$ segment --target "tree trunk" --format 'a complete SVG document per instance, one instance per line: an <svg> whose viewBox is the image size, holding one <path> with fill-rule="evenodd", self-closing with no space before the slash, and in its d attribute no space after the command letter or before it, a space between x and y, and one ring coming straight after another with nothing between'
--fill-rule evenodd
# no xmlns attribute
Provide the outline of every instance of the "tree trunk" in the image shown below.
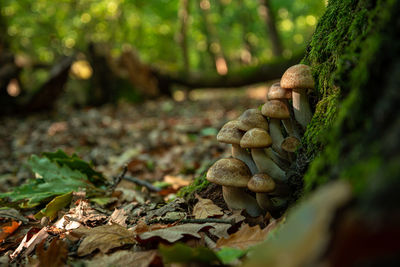
<svg viewBox="0 0 400 267"><path fill-rule="evenodd" d="M184 72L189 74L190 70L190 66L188 49L187 34L188 25L189 13L190 12L189 7L189 0L180 0L180 7L178 12L179 12L178 16L180 21L180 31L178 37L178 42L181 47L182 53Z"/></svg>
<svg viewBox="0 0 400 267"><path fill-rule="evenodd" d="M200 9L203 17L207 39L207 47L209 54L213 57L215 65L216 72L220 75L226 75L228 72L228 64L219 40L216 28L210 20L209 11L212 3L208 0L199 0Z"/></svg>
<svg viewBox="0 0 400 267"><path fill-rule="evenodd" d="M281 39L277 30L275 21L275 17L271 9L270 1L268 0L260 0L260 8L261 6L260 13L261 17L265 20L268 31L268 35L271 42L273 54L275 56L281 56L283 51L283 47L282 44Z"/></svg>

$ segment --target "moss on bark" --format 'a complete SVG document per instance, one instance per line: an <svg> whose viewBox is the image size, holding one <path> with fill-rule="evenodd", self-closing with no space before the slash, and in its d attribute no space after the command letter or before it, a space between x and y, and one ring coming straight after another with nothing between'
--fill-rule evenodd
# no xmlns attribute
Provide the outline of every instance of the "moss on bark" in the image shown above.
<svg viewBox="0 0 400 267"><path fill-rule="evenodd" d="M330 1L325 13L319 22L303 63L311 65L316 82L316 91L314 96L315 114L303 138L303 149L299 158L306 158L312 162L304 178L306 192L319 185L333 179L342 178L351 181L356 192L362 192L367 186L388 179L399 176L399 155L400 143L394 136L400 137L400 122L398 116L399 87L400 71L400 41L398 40L400 24L398 17L399 3L394 0L383 1L361 0L336 0Z"/></svg>

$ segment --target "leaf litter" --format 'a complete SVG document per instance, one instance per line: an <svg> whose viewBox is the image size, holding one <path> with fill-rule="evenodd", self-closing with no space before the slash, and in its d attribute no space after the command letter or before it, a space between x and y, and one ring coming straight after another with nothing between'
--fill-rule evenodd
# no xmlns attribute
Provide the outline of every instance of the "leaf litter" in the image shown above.
<svg viewBox="0 0 400 267"><path fill-rule="evenodd" d="M8 189L10 185L14 188L12 193L0 193L1 201L18 211L11 216L0 215L0 222L21 221L30 229L20 241L14 239L16 250L0 250L13 264L25 264L40 265L51 261L59 266L74 262L84 261L87 266L129 265L142 266L160 266L168 262L204 262L216 264L228 264L244 256L248 247L264 240L268 232L256 225L238 212L231 213L223 203L212 201L221 197L220 190L213 187L210 196L202 194L189 201L176 197L177 191L202 174L214 160L230 155L229 145L217 143L214 136L225 122L238 116L243 110L257 106L264 101L238 97L227 101L216 98L203 101L188 101L179 103L167 100L148 101L138 106L133 106L122 103L118 107L106 106L101 108L67 112L47 117L43 115L32 115L23 122L13 119L3 120L5 127L14 126L17 130L11 136L0 128L0 136L6 136L11 145L3 150L0 158L6 159L0 163L0 174L7 178L0 182L0 190ZM128 171L127 176L140 180L144 183L133 183L123 178L116 188L112 186L112 177L117 177L125 165ZM31 170L24 167L13 173L9 167L27 160ZM174 107L160 114L157 108L160 101ZM56 132L50 131L55 123L61 123L66 126ZM151 190L146 184L155 185L163 190ZM56 151L35 156L38 151ZM185 251L187 255L179 260L178 254ZM31 172L36 173L36 178L32 179ZM172 244L181 244L169 249Z"/></svg>

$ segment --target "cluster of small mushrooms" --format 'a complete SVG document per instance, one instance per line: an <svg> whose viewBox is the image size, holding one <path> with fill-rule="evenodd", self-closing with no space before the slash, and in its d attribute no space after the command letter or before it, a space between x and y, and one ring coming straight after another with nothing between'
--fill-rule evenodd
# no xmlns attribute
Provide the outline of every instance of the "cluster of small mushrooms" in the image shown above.
<svg viewBox="0 0 400 267"><path fill-rule="evenodd" d="M287 183L286 171L294 160L296 149L300 143L299 139L312 118L312 113L308 101L307 93L314 88L314 81L312 77L310 67L302 64L298 64L287 69L279 82L272 85L267 94L267 102L263 105L261 110L257 109L248 109L239 117L235 120L227 122L221 129L217 136L217 141L232 144L232 157L221 159L214 163L207 172L207 180L222 186L224 200L230 209L245 209L250 216L258 216L267 212L273 213L282 209L286 206L290 193L290 189ZM256 198L246 190L256 192Z"/></svg>

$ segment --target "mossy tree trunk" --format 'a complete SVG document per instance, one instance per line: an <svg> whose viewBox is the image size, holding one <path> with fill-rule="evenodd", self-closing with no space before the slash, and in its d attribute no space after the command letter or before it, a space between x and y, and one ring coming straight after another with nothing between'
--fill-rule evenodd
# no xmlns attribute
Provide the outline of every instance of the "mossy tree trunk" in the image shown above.
<svg viewBox="0 0 400 267"><path fill-rule="evenodd" d="M289 174L292 185L298 188L304 187L306 194L319 185L335 179L344 179L350 181L356 194L363 198L371 200L385 195L382 208L391 206L393 200L399 201L398 193L390 194L399 190L400 164L400 35L400 2L395 0L380 1L364 0L331 0L328 5L326 12L320 20L302 62L311 66L317 87L312 98L315 114L304 136L297 163Z"/></svg>

